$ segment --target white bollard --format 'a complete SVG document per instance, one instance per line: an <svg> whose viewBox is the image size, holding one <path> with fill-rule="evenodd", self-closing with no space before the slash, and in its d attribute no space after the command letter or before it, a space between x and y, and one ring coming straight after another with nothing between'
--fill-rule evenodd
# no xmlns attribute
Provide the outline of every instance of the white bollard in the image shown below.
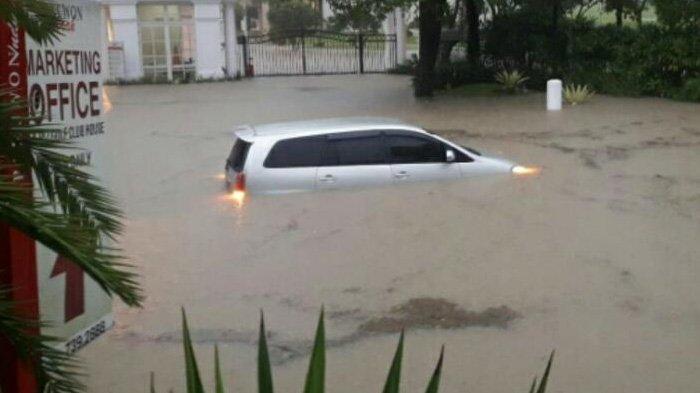
<svg viewBox="0 0 700 393"><path fill-rule="evenodd" d="M562 109L562 81L557 79L547 81L547 111L558 111Z"/></svg>

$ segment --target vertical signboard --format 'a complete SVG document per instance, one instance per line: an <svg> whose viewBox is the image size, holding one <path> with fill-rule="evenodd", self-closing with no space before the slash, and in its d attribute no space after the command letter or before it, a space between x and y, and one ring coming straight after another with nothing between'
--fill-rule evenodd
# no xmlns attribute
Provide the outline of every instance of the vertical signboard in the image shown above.
<svg viewBox="0 0 700 393"><path fill-rule="evenodd" d="M46 123L58 124L60 130L55 137L71 141L85 149L71 153L77 165L85 165L85 169L98 175L102 172L99 154L102 148L104 130L102 96L103 71L105 60L102 53L102 36L100 3L89 0L54 0L55 11L63 21L64 33L60 39L48 44L41 45L27 37L27 47L28 101L30 113L35 116L42 117ZM37 262L40 314L42 319L51 323L51 327L43 329L42 333L65 339L60 346L69 352L74 352L88 344L112 326L111 299L76 264L37 243Z"/></svg>

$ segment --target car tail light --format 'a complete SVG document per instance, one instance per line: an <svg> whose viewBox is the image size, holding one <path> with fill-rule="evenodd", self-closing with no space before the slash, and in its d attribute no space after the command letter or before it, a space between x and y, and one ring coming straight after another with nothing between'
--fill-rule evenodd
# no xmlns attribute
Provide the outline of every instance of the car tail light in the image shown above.
<svg viewBox="0 0 700 393"><path fill-rule="evenodd" d="M234 191L245 191L246 187L246 178L245 174L241 172L242 173L237 173L236 176L234 186Z"/></svg>

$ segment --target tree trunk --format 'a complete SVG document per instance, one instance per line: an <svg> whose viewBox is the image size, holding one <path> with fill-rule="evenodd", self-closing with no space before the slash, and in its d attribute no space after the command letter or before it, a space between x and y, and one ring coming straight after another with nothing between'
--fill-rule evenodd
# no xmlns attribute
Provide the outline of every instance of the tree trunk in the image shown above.
<svg viewBox="0 0 700 393"><path fill-rule="evenodd" d="M559 28L559 23L561 18L562 12L562 6L560 0L555 0L552 5L552 12L551 31L553 35L557 35Z"/></svg>
<svg viewBox="0 0 700 393"><path fill-rule="evenodd" d="M470 63L477 64L480 60L480 39L479 22L480 10L476 0L466 0L466 11L468 35L467 38L467 56Z"/></svg>
<svg viewBox="0 0 700 393"><path fill-rule="evenodd" d="M419 5L419 58L414 86L414 93L416 97L433 96L434 80L434 70L439 50L441 33L441 18L442 0L420 0Z"/></svg>
<svg viewBox="0 0 700 393"><path fill-rule="evenodd" d="M623 9L622 5L618 5L616 9L616 26L618 27L622 27L623 25Z"/></svg>

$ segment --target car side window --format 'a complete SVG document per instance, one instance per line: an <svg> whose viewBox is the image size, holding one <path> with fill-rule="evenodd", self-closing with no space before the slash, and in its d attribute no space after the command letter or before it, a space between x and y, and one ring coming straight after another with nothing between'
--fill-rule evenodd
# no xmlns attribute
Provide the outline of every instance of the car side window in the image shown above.
<svg viewBox="0 0 700 393"><path fill-rule="evenodd" d="M267 168L287 168L310 167L315 167L320 165L326 142L326 136L313 136L307 137L293 138L279 141L274 145L263 164Z"/></svg>
<svg viewBox="0 0 700 393"><path fill-rule="evenodd" d="M328 135L327 147L323 162L324 166L341 166L364 165L380 165L386 163L386 155L381 133L370 131L368 132L353 132L333 134Z"/></svg>
<svg viewBox="0 0 700 393"><path fill-rule="evenodd" d="M437 140L419 135L413 135L409 133L387 133L385 140L389 153L390 159L392 164L411 163L433 163L446 161L445 155L446 145Z"/></svg>

